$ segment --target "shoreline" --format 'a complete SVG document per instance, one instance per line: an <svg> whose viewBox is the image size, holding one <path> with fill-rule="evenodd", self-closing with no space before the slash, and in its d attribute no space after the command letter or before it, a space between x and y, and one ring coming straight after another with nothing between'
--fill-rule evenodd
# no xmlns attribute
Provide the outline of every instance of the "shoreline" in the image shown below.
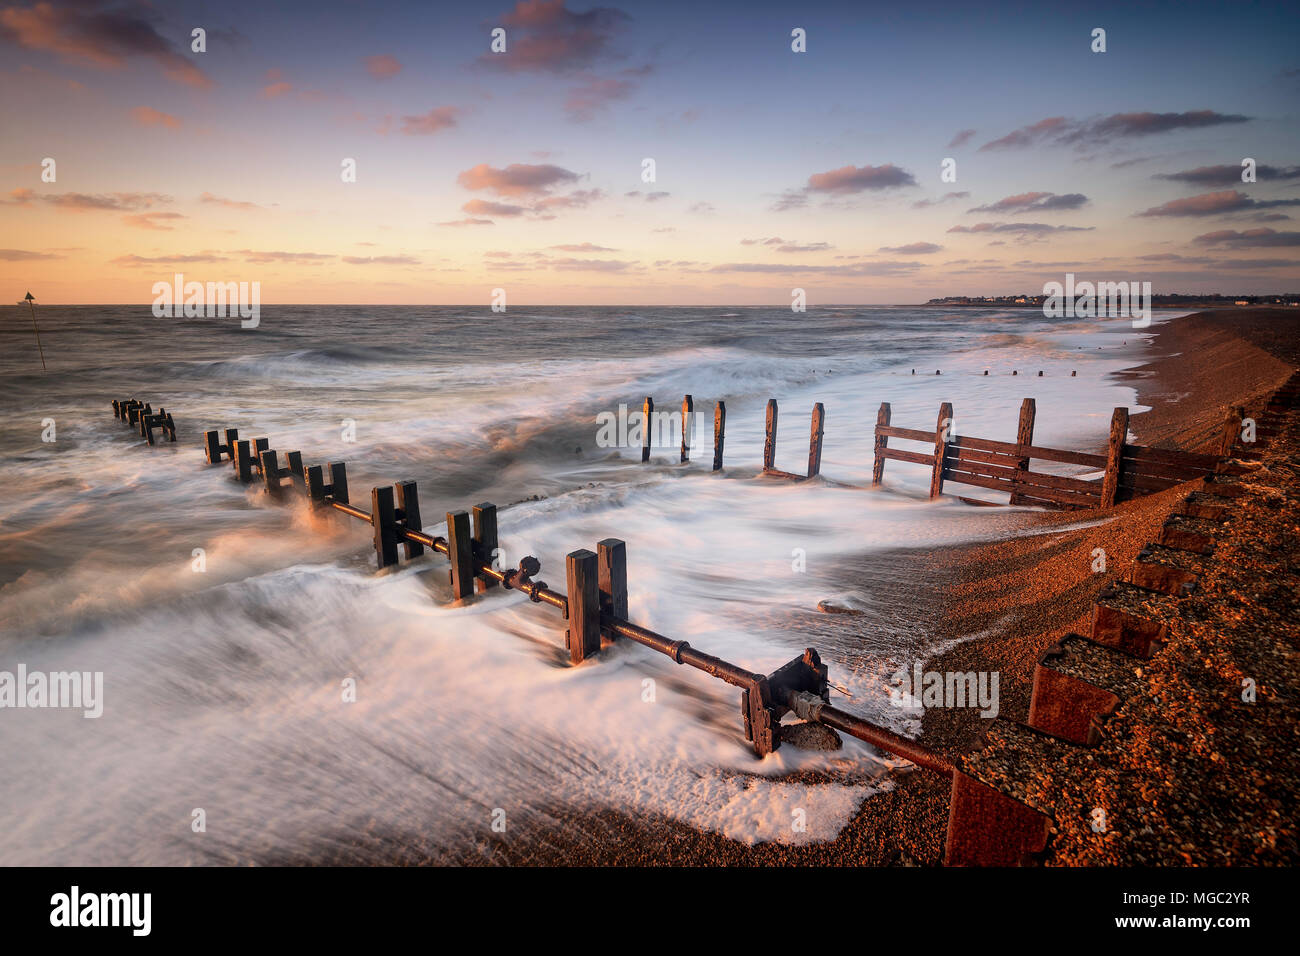
<svg viewBox="0 0 1300 956"><path fill-rule="evenodd" d="M1126 567L1144 545L1157 537L1166 515L1197 486L1190 483L1083 518L1079 512L989 512L1021 536L981 544L887 552L872 557L910 588L931 595L921 614L935 642L948 648L924 662L928 670L997 671L1001 675L1000 716L1022 721L1026 717L1034 667L1042 651L1073 630L1087 632L1093 601L1113 575L1092 573L1093 551L1102 547L1111 571ZM922 770L891 773L883 790L867 798L833 840L799 845L774 843L747 844L658 815L602 808L548 806L534 825L513 829L509 840L468 841L466 846L431 857L415 848L423 842L416 833L368 833L359 840L355 830L319 836L314 845L271 860L230 860L276 864L531 865L939 865L947 821L948 781ZM1252 405L1288 377L1300 353L1294 344L1299 315L1283 313L1290 336L1258 310L1236 314L1194 313L1160 325L1144 351L1144 361L1115 374L1136 388L1139 403L1151 409L1134 415L1130 426L1139 443L1196 450L1215 438L1228 404ZM936 709L925 712L919 740L949 756L978 748L989 724L970 711ZM826 774L793 774L787 781L813 783L826 780ZM858 571L860 578L870 578L871 565Z"/></svg>

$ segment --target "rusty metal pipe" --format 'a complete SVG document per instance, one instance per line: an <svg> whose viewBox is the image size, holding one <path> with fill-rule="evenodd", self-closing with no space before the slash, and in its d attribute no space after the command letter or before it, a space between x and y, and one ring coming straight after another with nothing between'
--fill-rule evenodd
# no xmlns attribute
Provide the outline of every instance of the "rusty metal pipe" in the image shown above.
<svg viewBox="0 0 1300 956"><path fill-rule="evenodd" d="M789 695L788 704L796 715L824 724L909 761L918 766L935 771L951 778L954 772L954 766L947 758L928 749L915 741L901 736L854 715L838 709L808 694L801 694L792 691ZM812 701L805 700L812 697Z"/></svg>
<svg viewBox="0 0 1300 956"><path fill-rule="evenodd" d="M713 656L690 647L688 642L675 640L606 613L601 613L601 630L611 637L619 636L628 638L667 656L677 663L692 666L735 686L746 688L764 676L750 672Z"/></svg>

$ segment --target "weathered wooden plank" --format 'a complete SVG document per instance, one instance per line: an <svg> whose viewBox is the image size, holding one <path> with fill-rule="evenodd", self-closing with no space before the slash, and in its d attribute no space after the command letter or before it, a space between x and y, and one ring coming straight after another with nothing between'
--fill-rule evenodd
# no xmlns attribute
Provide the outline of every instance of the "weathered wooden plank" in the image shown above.
<svg viewBox="0 0 1300 956"><path fill-rule="evenodd" d="M278 462L278 455L276 451L268 449L260 452L260 469L266 493L276 496L280 495L281 491L280 472Z"/></svg>
<svg viewBox="0 0 1300 956"><path fill-rule="evenodd" d="M652 427L654 404L653 399L647 395L643 403L642 442L642 455L641 459L643 463L648 462L650 457L650 446L653 428Z"/></svg>
<svg viewBox="0 0 1300 956"><path fill-rule="evenodd" d="M725 433L726 410L724 401L718 401L715 406L714 427L714 453L712 470L716 471L721 469L723 465L723 458Z"/></svg>
<svg viewBox="0 0 1300 956"><path fill-rule="evenodd" d="M626 620L628 616L627 567L626 548L624 540L613 538L605 538L598 543L599 584L601 611L620 619Z"/></svg>
<svg viewBox="0 0 1300 956"><path fill-rule="evenodd" d="M885 425L881 425L878 417L877 433L883 437L890 437L932 443L934 439L933 432ZM882 405L888 406L887 402Z"/></svg>
<svg viewBox="0 0 1300 956"><path fill-rule="evenodd" d="M499 560L497 509L494 504L485 502L474 506L472 510L473 524L473 547L475 559L480 566L491 566ZM479 574L476 579L476 589L480 593L497 586L499 582L494 578L485 574Z"/></svg>
<svg viewBox="0 0 1300 956"><path fill-rule="evenodd" d="M345 462L331 462L329 466L331 481L327 491L332 500L341 503L350 503Z"/></svg>
<svg viewBox="0 0 1300 956"><path fill-rule="evenodd" d="M448 556L451 563L450 576L452 594L457 600L469 597L474 591L474 566L469 514L463 510L446 512Z"/></svg>
<svg viewBox="0 0 1300 956"><path fill-rule="evenodd" d="M1051 475L1030 471L1022 471L1016 468L977 462L960 461L955 463L949 457L948 473L964 472L979 474L1006 480L1015 484L1036 487L1053 488L1095 497L1100 497L1101 489L1099 484L1071 477Z"/></svg>
<svg viewBox="0 0 1300 956"><path fill-rule="evenodd" d="M901 449L885 448L880 451L878 458L883 466L883 460L893 460L933 466L934 462L934 455L907 451Z"/></svg>
<svg viewBox="0 0 1300 956"><path fill-rule="evenodd" d="M1204 471L1213 471L1219 463L1219 456L1199 454L1167 449L1159 449L1126 443L1124 450L1124 457L1142 463L1151 463Z"/></svg>
<svg viewBox="0 0 1300 956"><path fill-rule="evenodd" d="M776 444L778 417L778 409L776 400L772 398L767 401L766 412L765 439L763 465L764 469L775 469Z"/></svg>
<svg viewBox="0 0 1300 956"><path fill-rule="evenodd" d="M372 488L371 509L371 517L375 551L380 569L398 564L398 550L395 529L396 520L394 496L394 490L390 485Z"/></svg>
<svg viewBox="0 0 1300 956"><path fill-rule="evenodd" d="M951 404L944 401L940 407L938 415L934 440L934 460L930 490L930 498L935 499L941 495L943 486L945 461L948 443L951 436L953 412Z"/></svg>
<svg viewBox="0 0 1300 956"><path fill-rule="evenodd" d="M1128 409L1124 407L1116 407L1113 413L1108 444L1108 451L1101 497L1101 507L1110 507L1114 505L1121 475L1123 450L1127 438L1128 426Z"/></svg>
<svg viewBox="0 0 1300 956"><path fill-rule="evenodd" d="M568 625L566 640L572 663L577 664L598 653L600 649L600 617L598 556L587 549L579 549L567 554L566 561Z"/></svg>
<svg viewBox="0 0 1300 956"><path fill-rule="evenodd" d="M1027 498L1034 498L1086 507L1096 507L1098 503L1098 496L1081 494L1056 488L1041 486L1032 486L1014 481L967 472L951 472L948 479L950 482L973 485L1006 492L1017 491Z"/></svg>
<svg viewBox="0 0 1300 956"><path fill-rule="evenodd" d="M813 408L812 415L807 477L811 478L818 475L820 471L824 431L824 419L825 415L823 403L817 402Z"/></svg>
<svg viewBox="0 0 1300 956"><path fill-rule="evenodd" d="M1123 469L1126 473L1130 471L1145 476L1171 479L1177 481L1189 481L1207 477L1214 474L1216 470L1198 467L1178 466L1130 458L1126 453L1123 458Z"/></svg>
<svg viewBox="0 0 1300 956"><path fill-rule="evenodd" d="M882 403L878 411L873 453L873 463L872 486L879 486L882 481L888 441L890 434L891 407L889 403Z"/></svg>
<svg viewBox="0 0 1300 956"><path fill-rule="evenodd" d="M1016 443L1019 449L1020 457L1016 467L1022 472L1028 472L1030 465L1030 459L1025 449L1033 445L1033 433L1036 414L1036 404L1034 398L1024 398L1020 409ZM1015 505L1021 503L1019 494L1012 492L1009 503Z"/></svg>
<svg viewBox="0 0 1300 956"><path fill-rule="evenodd" d="M415 480L405 480L395 483L396 507L400 512L399 517L404 528L413 531L422 531L422 525L417 486ZM424 544L403 538L402 540L407 560L424 554Z"/></svg>
<svg viewBox="0 0 1300 956"><path fill-rule="evenodd" d="M688 393L683 399L681 411L681 437L680 462L684 463L689 461L691 430L694 422L693 397Z"/></svg>

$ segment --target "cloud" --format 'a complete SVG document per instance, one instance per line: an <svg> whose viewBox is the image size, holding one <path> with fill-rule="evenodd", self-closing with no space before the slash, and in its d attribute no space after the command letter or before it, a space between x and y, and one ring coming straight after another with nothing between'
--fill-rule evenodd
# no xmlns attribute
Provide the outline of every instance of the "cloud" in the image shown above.
<svg viewBox="0 0 1300 956"><path fill-rule="evenodd" d="M109 194L89 194L70 192L68 193L28 196L64 209L79 211L124 211L129 212L144 209L151 209L154 205L172 202L172 197L157 193L137 193L121 192Z"/></svg>
<svg viewBox="0 0 1300 956"><path fill-rule="evenodd" d="M810 176L805 190L813 192L839 194L852 194L870 190L878 190L918 185L911 173L891 163L878 166L855 167L850 165Z"/></svg>
<svg viewBox="0 0 1300 956"><path fill-rule="evenodd" d="M962 191L958 192L949 192L936 199L924 199L916 201L912 203L912 208L925 208L961 199L967 199L971 194L967 191Z"/></svg>
<svg viewBox="0 0 1300 956"><path fill-rule="evenodd" d="M334 255L303 252L271 251L259 251L245 249L236 251L240 254L245 256L247 261L262 264L276 262L314 263L335 258Z"/></svg>
<svg viewBox="0 0 1300 956"><path fill-rule="evenodd" d="M402 134L407 135L430 135L456 125L460 111L456 107L448 106L431 109L427 114L402 116Z"/></svg>
<svg viewBox="0 0 1300 956"><path fill-rule="evenodd" d="M632 80L614 76L600 77L589 74L579 85L570 90L564 104L564 109L571 119L577 122L585 122L593 119L596 114L614 101L627 98L636 89L636 85ZM631 71L623 71L626 76Z"/></svg>
<svg viewBox="0 0 1300 956"><path fill-rule="evenodd" d="M1055 232L1090 231L1095 227L1082 227L1063 225L1055 225L1040 223L996 223L982 222L971 226L957 225L948 229L947 233L1004 233L1024 235L1043 235Z"/></svg>
<svg viewBox="0 0 1300 956"><path fill-rule="evenodd" d="M1205 166L1172 173L1154 174L1153 178L1175 181L1197 187L1234 186L1242 183L1243 166L1226 164L1225 165ZM1262 181L1281 181L1295 179L1300 179L1300 166L1285 167L1281 168L1267 165L1256 165L1256 179Z"/></svg>
<svg viewBox="0 0 1300 956"><path fill-rule="evenodd" d="M564 0L519 0L513 10L490 24L494 27L502 26L506 29L507 47L504 53L484 53L479 59L484 65L516 72L541 71L560 73L583 70L611 56L610 44L617 34L631 19L626 13L611 7L596 7L581 13L568 10Z"/></svg>
<svg viewBox="0 0 1300 956"><path fill-rule="evenodd" d="M1060 195L1048 192L1030 192L1006 197L991 204L971 208L969 212L989 212L997 214L1021 214L1031 212L1043 212L1072 210L1080 208L1089 201L1085 195L1077 193Z"/></svg>
<svg viewBox="0 0 1300 956"><path fill-rule="evenodd" d="M698 201L688 206L686 212L701 215L709 215L716 211L714 205L705 201Z"/></svg>
<svg viewBox="0 0 1300 956"><path fill-rule="evenodd" d="M587 190L577 190L567 195L543 197L533 202L532 211L537 212L543 212L547 210L558 208L582 208L597 200L604 198L605 194L601 189L591 189Z"/></svg>
<svg viewBox="0 0 1300 956"><path fill-rule="evenodd" d="M396 75L402 70L403 65L396 57L386 54L367 56L364 61L365 68L370 75L378 79L385 79Z"/></svg>
<svg viewBox="0 0 1300 956"><path fill-rule="evenodd" d="M20 205L25 206L30 205L32 200L37 197L33 189L27 188L15 188L8 194L9 198L1 202L7 205Z"/></svg>
<svg viewBox="0 0 1300 956"><path fill-rule="evenodd" d="M1046 145L1094 146L1118 140L1186 129L1195 129L1247 122L1251 117L1235 114L1222 114L1210 109L1177 113L1132 112L1080 120L1060 116L1047 118L986 143L980 147L980 151Z"/></svg>
<svg viewBox="0 0 1300 956"><path fill-rule="evenodd" d="M262 98L269 99L273 99L278 97L293 90L292 84L286 81L279 81L268 84L261 89L259 94Z"/></svg>
<svg viewBox="0 0 1300 956"><path fill-rule="evenodd" d="M957 133L948 144L948 148L957 148L966 144L977 132L975 129L964 129Z"/></svg>
<svg viewBox="0 0 1300 956"><path fill-rule="evenodd" d="M495 224L492 220L477 218L467 218L465 219L440 222L436 224L441 227L460 227L481 225L490 226Z"/></svg>
<svg viewBox="0 0 1300 956"><path fill-rule="evenodd" d="M1256 200L1237 190L1224 190L1170 201L1134 215L1144 217L1192 217L1221 215L1268 208L1300 205L1300 199L1278 200Z"/></svg>
<svg viewBox="0 0 1300 956"><path fill-rule="evenodd" d="M226 208L245 210L254 210L263 208L256 204L246 201L238 201L227 198L217 196L208 192L203 192L200 197L200 201L204 203L216 204Z"/></svg>
<svg viewBox="0 0 1300 956"><path fill-rule="evenodd" d="M484 162L458 174L457 183L470 190L489 190L501 196L512 197L544 194L557 185L576 181L581 177L576 173L553 164L512 164L504 168L494 168Z"/></svg>
<svg viewBox="0 0 1300 956"><path fill-rule="evenodd" d="M420 260L412 257L401 255L384 255L369 257L347 256L340 257L342 262L355 265L377 264L390 265L420 265Z"/></svg>
<svg viewBox="0 0 1300 956"><path fill-rule="evenodd" d="M0 249L0 261L29 261L59 259L64 257L55 254L15 249Z"/></svg>
<svg viewBox="0 0 1300 956"><path fill-rule="evenodd" d="M147 212L139 214L124 216L122 220L124 224L135 227L161 231L173 231L172 227L161 224L160 220L169 221L186 218L181 213L160 211L158 212Z"/></svg>
<svg viewBox="0 0 1300 956"><path fill-rule="evenodd" d="M203 263L226 262L230 261L227 257L219 256L208 253L196 254L176 255L153 257L142 257L134 254L121 256L111 260L111 264L133 266L174 265Z"/></svg>
<svg viewBox="0 0 1300 956"><path fill-rule="evenodd" d="M1193 241L1200 244L1209 245L1227 244L1242 247L1281 247L1300 246L1300 232L1278 232L1270 228L1260 227L1239 232L1234 230L1221 230L1197 236Z"/></svg>
<svg viewBox="0 0 1300 956"><path fill-rule="evenodd" d="M161 126L174 129L181 127L182 121L176 116L145 106L140 106L131 110L131 116L134 123L144 127Z"/></svg>
<svg viewBox="0 0 1300 956"><path fill-rule="evenodd" d="M463 211L473 216L493 216L512 217L524 215L528 210L526 206L515 205L480 199L471 199L461 207Z"/></svg>
<svg viewBox="0 0 1300 956"><path fill-rule="evenodd" d="M714 273L800 274L821 274L859 276L886 276L910 273L923 266L920 262L883 260L878 262L843 265L811 265L795 263L728 263L716 265L706 271Z"/></svg>
<svg viewBox="0 0 1300 956"><path fill-rule="evenodd" d="M582 252L609 252L618 251L617 249L594 244L590 242L585 242L578 244L568 244L554 245L548 248L557 250L577 253Z"/></svg>
<svg viewBox="0 0 1300 956"><path fill-rule="evenodd" d="M891 163L882 165L857 167L850 165L811 175L803 189L790 189L781 194L770 209L777 212L806 207L811 195L840 196L918 185L911 173Z"/></svg>
<svg viewBox="0 0 1300 956"><path fill-rule="evenodd" d="M555 269L562 271L590 271L613 272L625 272L638 266L638 262L632 261L563 258L554 260L552 264Z"/></svg>
<svg viewBox="0 0 1300 956"><path fill-rule="evenodd" d="M932 254L941 251L944 247L938 244L927 242L917 242L895 247L880 247L877 251L906 255L921 255Z"/></svg>
<svg viewBox="0 0 1300 956"><path fill-rule="evenodd" d="M83 0L57 9L51 2L39 2L28 8L8 7L0 11L0 36L28 49L54 53L66 62L91 65L103 69L118 69L133 59L153 60L172 81L200 88L212 87L212 80L159 32L145 5L118 6L103 0Z"/></svg>

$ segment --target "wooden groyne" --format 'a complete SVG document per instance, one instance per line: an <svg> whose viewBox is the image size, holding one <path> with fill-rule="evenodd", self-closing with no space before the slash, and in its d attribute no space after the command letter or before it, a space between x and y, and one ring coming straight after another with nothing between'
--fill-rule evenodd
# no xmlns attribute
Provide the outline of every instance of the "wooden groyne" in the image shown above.
<svg viewBox="0 0 1300 956"><path fill-rule="evenodd" d="M941 497L946 484L961 484L1008 493L1008 504L1070 509L1099 509L1219 473L1242 427L1243 409L1230 408L1223 425L1219 454L1199 454L1149 447L1128 442L1129 409L1114 408L1105 455L1033 444L1037 401L1025 397L1021 406L1014 442L957 435L952 403L941 403L934 429L905 428L893 425L891 403L880 404L874 433L872 487L881 486L887 460L922 465L931 469L930 499ZM806 473L798 474L776 468L779 407L775 397L766 402L761 475L799 481L820 476L827 410L821 401L812 407ZM1102 477L1089 479L1051 474L1031 469L1035 460L1100 470ZM726 402L719 401L715 407L713 471L722 470L723 460ZM650 461L654 400L647 396L643 405L642 463ZM680 463L689 461L689 429L683 424ZM687 423L694 404L693 396L686 395L682 407L682 422ZM923 444L925 451L890 446L890 439ZM963 499L977 505L994 502Z"/></svg>
<svg viewBox="0 0 1300 956"><path fill-rule="evenodd" d="M137 428L141 437L146 438L149 445L155 445L154 429L158 429L169 442L176 442L176 427L172 416L162 407L155 413L150 404L131 399L129 400L112 400L115 417Z"/></svg>

